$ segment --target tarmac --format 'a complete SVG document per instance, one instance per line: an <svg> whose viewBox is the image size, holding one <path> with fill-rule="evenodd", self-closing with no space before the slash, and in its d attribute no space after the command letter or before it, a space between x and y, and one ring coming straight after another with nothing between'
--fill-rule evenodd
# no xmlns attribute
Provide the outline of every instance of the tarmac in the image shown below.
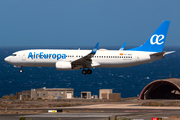
<svg viewBox="0 0 180 120"><path fill-rule="evenodd" d="M180 107L156 107L144 106L140 106L139 102L136 102L132 104L127 104L128 102L125 104L122 103L118 104L109 103L103 104L86 105L80 106L66 107L48 108L44 109L44 108L37 110L46 110L50 109L54 110L58 110L60 112L54 113L50 113L30 114L22 114L24 115L18 114L11 115L5 114L1 114L0 116L0 120L18 120L22 116L26 117L26 120L28 120L33 117L33 120L108 120L108 117L111 117L111 120L117 115L120 119L126 118L134 120L153 120L151 119L155 117L157 118L161 118L164 120L180 120L180 118L168 119L173 116L180 117ZM29 109L23 109L26 110L31 110ZM13 110L17 110L19 109L15 109Z"/></svg>

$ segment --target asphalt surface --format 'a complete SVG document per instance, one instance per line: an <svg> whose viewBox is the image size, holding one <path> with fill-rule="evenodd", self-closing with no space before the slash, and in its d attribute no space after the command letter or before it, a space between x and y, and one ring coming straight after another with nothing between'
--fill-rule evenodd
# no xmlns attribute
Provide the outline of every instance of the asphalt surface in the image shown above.
<svg viewBox="0 0 180 120"><path fill-rule="evenodd" d="M153 117L160 118L164 120L174 120L172 119L166 119L173 116L175 116L180 117L180 107L155 107L145 106L141 106L141 103L145 101L131 101L129 102L120 103L112 104L114 103L97 104L78 106L68 107L48 108L28 109L7 109L10 110L21 110L26 111L31 110L43 110L48 111L48 109L51 110L58 110L58 112L56 113L50 113L30 114L0 114L0 120L19 120L19 118L23 116L27 118L25 119L28 120L31 118L34 120L108 120L108 117L114 118L116 115L120 118L128 118L133 120L137 119L142 120L152 120ZM180 120L180 118L178 119L173 119L176 120ZM163 102L167 102L169 101L165 101Z"/></svg>
<svg viewBox="0 0 180 120"><path fill-rule="evenodd" d="M157 110L150 110L140 109L142 110L136 109L121 109L117 110L117 111L112 109L112 111L107 111L105 110L101 112L93 111L83 112L77 111L77 113L67 113L63 112L57 113L53 113L35 114L22 114L24 115L18 114L6 114L0 115L0 120L19 120L19 118L23 116L27 118L25 119L28 120L31 118L33 118L33 120L108 120L108 117L114 118L116 115L120 118L138 119L149 120L151 120L153 117L162 118L163 120L168 118L174 116L180 117L180 110L172 110L174 109L164 110L161 109ZM179 119L174 119L177 120ZM114 112L115 111L117 112Z"/></svg>

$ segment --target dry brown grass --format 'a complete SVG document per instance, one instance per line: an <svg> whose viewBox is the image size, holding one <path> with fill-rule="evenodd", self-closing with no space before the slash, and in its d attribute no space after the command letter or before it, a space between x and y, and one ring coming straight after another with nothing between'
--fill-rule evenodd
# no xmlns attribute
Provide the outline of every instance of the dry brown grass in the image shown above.
<svg viewBox="0 0 180 120"><path fill-rule="evenodd" d="M43 113L47 113L47 110L8 110L6 111L0 111L0 114L34 114Z"/></svg>
<svg viewBox="0 0 180 120"><path fill-rule="evenodd" d="M13 94L9 94L11 95L5 95L1 98L3 99L12 100L16 100L16 96Z"/></svg>
<svg viewBox="0 0 180 120"><path fill-rule="evenodd" d="M149 101L151 102L146 102L141 104L141 106L175 106L179 107L180 105L178 102L171 102L167 103L161 102Z"/></svg>
<svg viewBox="0 0 180 120"><path fill-rule="evenodd" d="M67 107L71 106L82 105L81 103L71 104L67 103L63 103L61 104L49 104L48 107Z"/></svg>

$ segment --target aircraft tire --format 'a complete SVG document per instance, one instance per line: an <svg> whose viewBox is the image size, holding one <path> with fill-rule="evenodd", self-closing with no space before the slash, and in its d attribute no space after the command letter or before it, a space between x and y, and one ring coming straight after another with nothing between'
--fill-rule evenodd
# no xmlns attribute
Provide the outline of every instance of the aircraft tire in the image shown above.
<svg viewBox="0 0 180 120"><path fill-rule="evenodd" d="M86 70L82 70L82 74L85 75L87 74L87 71Z"/></svg>
<svg viewBox="0 0 180 120"><path fill-rule="evenodd" d="M87 74L92 74L92 70L88 69L87 72Z"/></svg>

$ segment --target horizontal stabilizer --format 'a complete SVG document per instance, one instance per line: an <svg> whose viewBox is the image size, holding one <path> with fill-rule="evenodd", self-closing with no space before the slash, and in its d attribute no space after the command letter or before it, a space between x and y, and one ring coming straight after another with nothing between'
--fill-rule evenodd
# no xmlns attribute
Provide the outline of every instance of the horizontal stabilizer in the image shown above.
<svg viewBox="0 0 180 120"><path fill-rule="evenodd" d="M162 52L160 52L149 55L151 56L165 56L163 55L167 52L164 51Z"/></svg>
<svg viewBox="0 0 180 120"><path fill-rule="evenodd" d="M171 52L166 52L165 55L170 54L176 52L174 51L169 51Z"/></svg>

